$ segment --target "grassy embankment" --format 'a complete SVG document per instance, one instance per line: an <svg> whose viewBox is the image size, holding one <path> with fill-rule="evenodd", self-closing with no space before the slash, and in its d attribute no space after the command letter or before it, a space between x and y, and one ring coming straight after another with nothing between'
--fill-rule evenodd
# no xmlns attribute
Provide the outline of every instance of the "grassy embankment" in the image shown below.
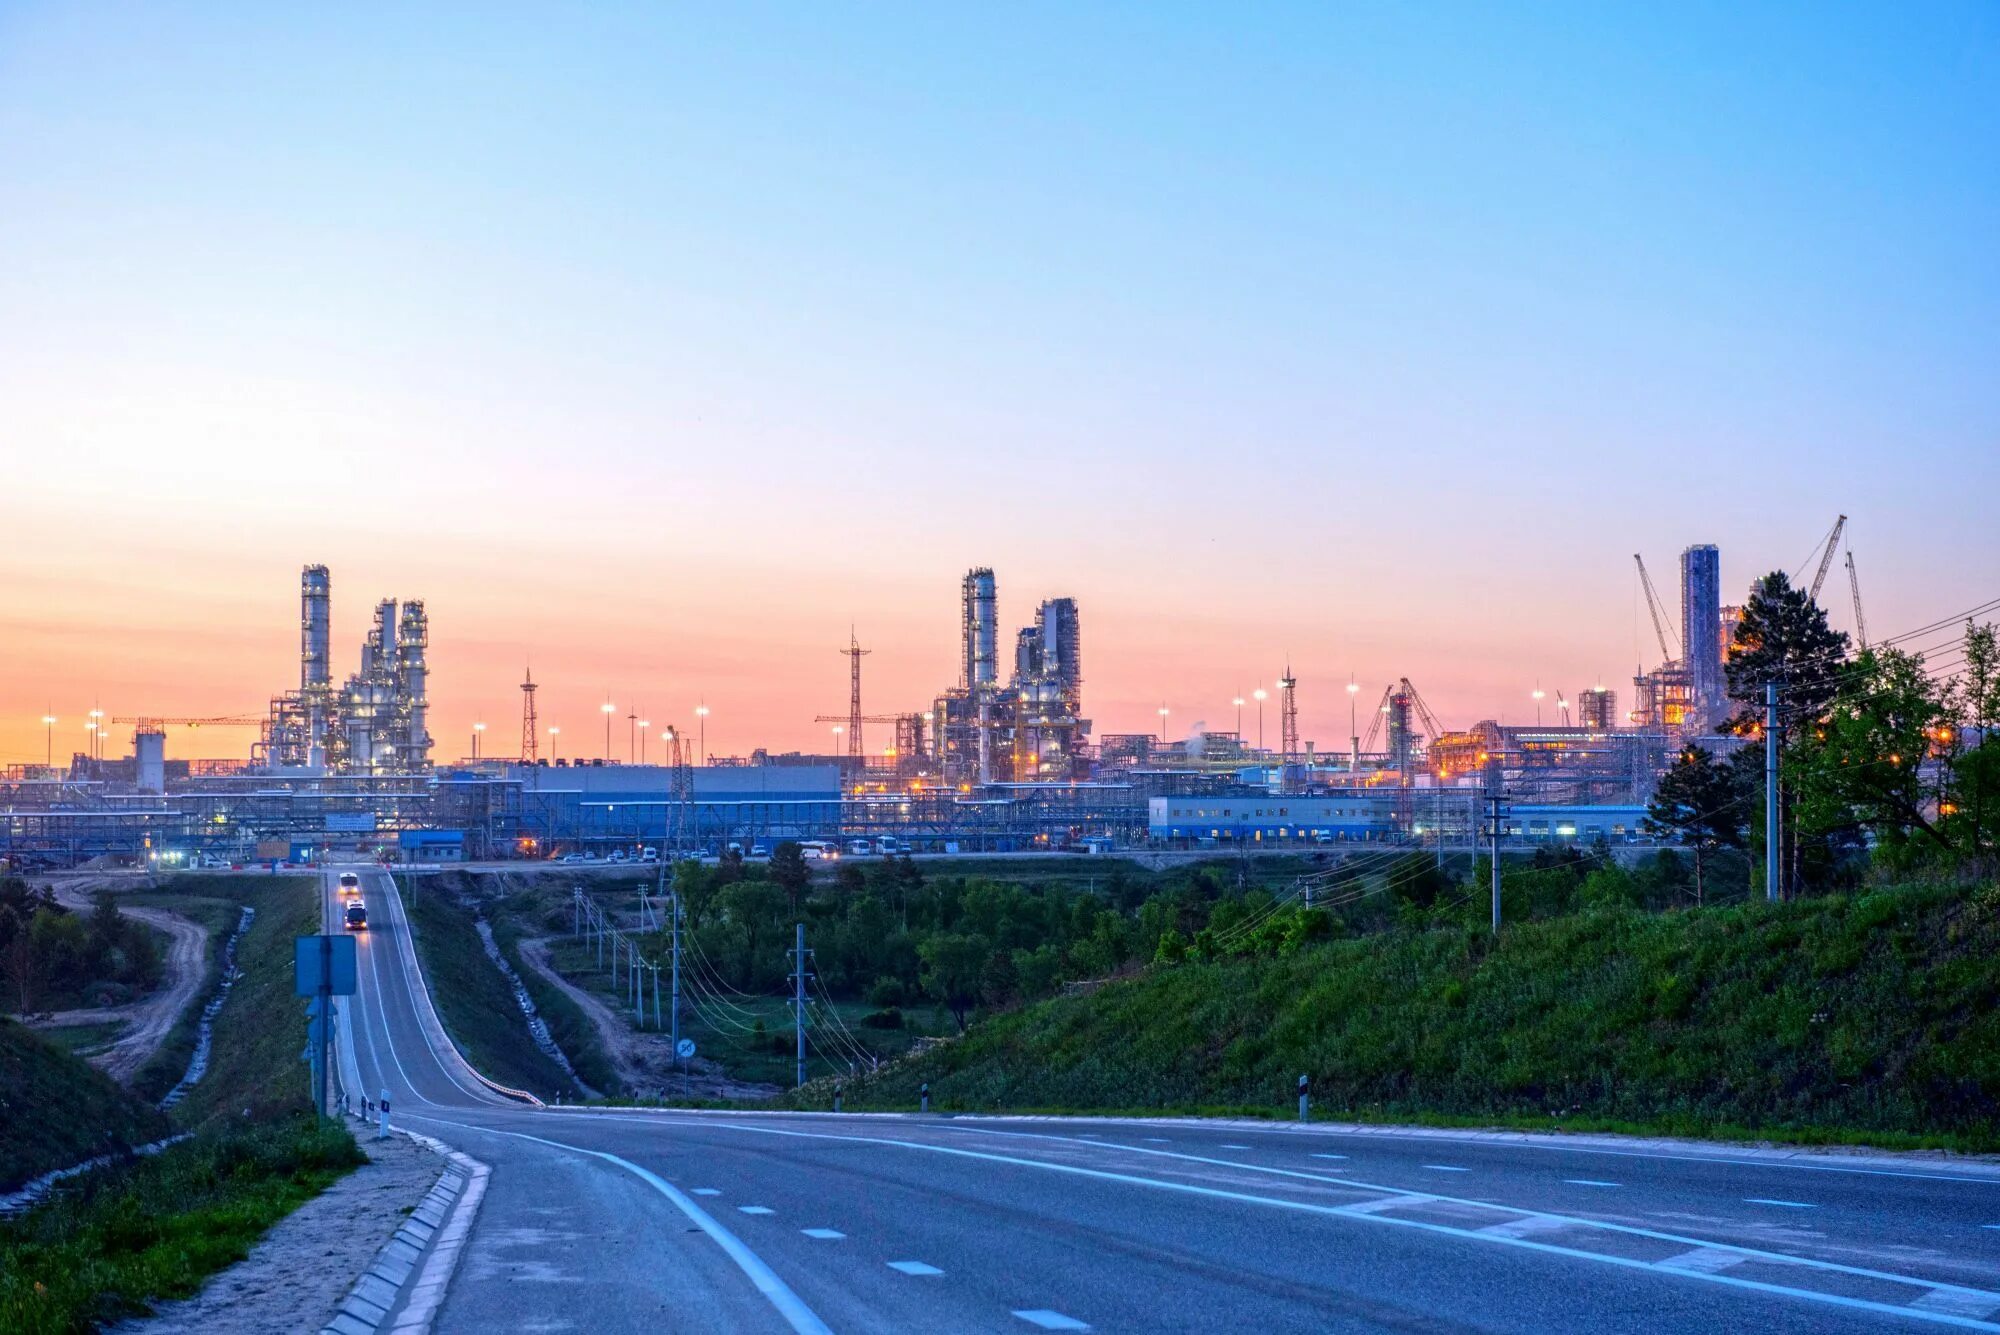
<svg viewBox="0 0 2000 1335"><path fill-rule="evenodd" d="M848 1091L850 1106L911 1106L924 1079L943 1110L1226 1111L1285 1116L1299 1073L1312 1075L1316 1113L1331 1118L1488 1124L2000 1150L2000 889L1914 886L1847 897L1658 914L1609 909L1511 927L1496 947L1482 932L1401 931L1307 948L1289 956L1153 967L1085 995L1049 1001L976 1024L970 1033Z"/></svg>
<svg viewBox="0 0 2000 1335"><path fill-rule="evenodd" d="M194 1001L179 1018L163 1043L133 1077L132 1088L137 1095L155 1101L164 1096L186 1071L196 1043L201 1010L219 983L224 945L237 925L245 895L264 883L242 875L230 876L189 872L163 880L157 889L119 896L120 905L163 908L202 925L208 938L203 977L196 990Z"/></svg>
<svg viewBox="0 0 2000 1335"><path fill-rule="evenodd" d="M552 1100L558 1095L574 1102L581 1093L560 1065L537 1048L511 987L486 953L471 912L456 902L456 885L442 877L399 877L398 884L414 933L417 952L441 1020L467 1060L491 1080ZM531 987L530 994L541 1007L542 999ZM573 1022L588 1025L579 1012Z"/></svg>
<svg viewBox="0 0 2000 1335"><path fill-rule="evenodd" d="M172 1122L193 1136L158 1155L84 1174L23 1218L0 1226L0 1329L39 1332L82 1331L145 1309L153 1301L191 1294L207 1276L242 1258L269 1227L363 1161L348 1132L338 1125L319 1126L307 1112L309 1078L300 1057L306 1021L292 988L292 938L319 928L319 899L316 879L231 877L222 895L257 908L257 919L239 946L237 963L243 974L216 1020L210 1069L173 1113ZM72 1087L97 1072L63 1057ZM20 1121L10 1119L8 1143Z"/></svg>
<svg viewBox="0 0 2000 1335"><path fill-rule="evenodd" d="M148 1143L169 1134L168 1120L148 1104L135 1099L93 1067L15 1021L0 1019L0 1191L13 1189L38 1176L117 1148Z"/></svg>

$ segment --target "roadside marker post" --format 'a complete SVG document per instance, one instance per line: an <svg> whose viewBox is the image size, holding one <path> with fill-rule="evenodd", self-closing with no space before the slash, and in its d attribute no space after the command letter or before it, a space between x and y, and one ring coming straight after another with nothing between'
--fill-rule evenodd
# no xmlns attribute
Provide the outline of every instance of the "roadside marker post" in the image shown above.
<svg viewBox="0 0 2000 1335"><path fill-rule="evenodd" d="M920 1112L925 1113L930 1113L930 1084L926 1081L920 1085Z"/></svg>
<svg viewBox="0 0 2000 1335"><path fill-rule="evenodd" d="M844 1089L843 1084L837 1081L834 1087L833 1098L833 1111L837 1114L841 1112Z"/></svg>
<svg viewBox="0 0 2000 1335"><path fill-rule="evenodd" d="M1298 1108L1299 1121L1304 1122L1309 1121L1309 1076L1301 1073L1297 1086Z"/></svg>
<svg viewBox="0 0 2000 1335"><path fill-rule="evenodd" d="M389 1135L390 1091L385 1088L380 1091L378 1132L376 1138L383 1139Z"/></svg>

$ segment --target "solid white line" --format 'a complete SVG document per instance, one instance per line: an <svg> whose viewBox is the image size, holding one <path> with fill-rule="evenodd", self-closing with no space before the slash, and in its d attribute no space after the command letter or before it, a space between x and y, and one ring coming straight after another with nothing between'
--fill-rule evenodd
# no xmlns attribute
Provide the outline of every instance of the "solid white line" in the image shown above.
<svg viewBox="0 0 2000 1335"><path fill-rule="evenodd" d="M1811 1209L1818 1208L1815 1204L1767 1198L1745 1198L1745 1203L1765 1205L1777 1207L1797 1209Z"/></svg>
<svg viewBox="0 0 2000 1335"><path fill-rule="evenodd" d="M891 1268L907 1275L918 1276L937 1276L945 1273L940 1269L923 1262L904 1260L885 1263Z"/></svg>
<svg viewBox="0 0 2000 1335"><path fill-rule="evenodd" d="M788 1138L852 1141L1032 1168L1062 1174L1317 1215L1381 1223L1631 1269L1678 1276L1729 1287L1802 1299L1872 1313L1891 1314L1971 1329L2000 1332L2000 1325L1912 1307L1711 1273L1667 1267L1633 1258L1519 1238L1493 1236L1454 1226L1358 1211L1353 1206L1332 1206L1016 1156L889 1138L788 1130L717 1119L693 1124ZM1736 1248L1748 1255L1813 1269L1868 1276L1914 1287L1935 1287L1931 1281L1755 1249ZM1128 1151L1308 1178L1312 1175L1164 1151ZM1702 1245L1700 1241L1647 1230L1578 1219L1572 1222L1600 1229ZM1462 1199L1454 1202L1491 1208L1516 1208ZM1017 1133L1039 1139L1064 1140L1071 1138Z"/></svg>
<svg viewBox="0 0 2000 1335"><path fill-rule="evenodd" d="M656 1174L618 1155L530 1135L459 1123L443 1122L469 1131L524 1140L604 1160L634 1174L672 1202L679 1211L718 1244L798 1335L833 1335L816 1313L752 1250L689 1197Z"/></svg>
<svg viewBox="0 0 2000 1335"><path fill-rule="evenodd" d="M1046 1330L1087 1331L1091 1329L1088 1324L1049 1309L1013 1310L1012 1315L1019 1319Z"/></svg>

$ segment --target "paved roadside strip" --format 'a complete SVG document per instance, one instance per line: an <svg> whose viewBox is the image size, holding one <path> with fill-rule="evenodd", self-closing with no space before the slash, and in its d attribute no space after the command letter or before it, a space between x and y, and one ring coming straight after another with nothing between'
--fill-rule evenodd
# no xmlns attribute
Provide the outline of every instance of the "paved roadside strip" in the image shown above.
<svg viewBox="0 0 2000 1335"><path fill-rule="evenodd" d="M468 1237L491 1172L488 1166L433 1138L403 1129L399 1134L445 1158L448 1164L430 1191L375 1256L322 1330L322 1335L368 1335L381 1330L420 1335L430 1329Z"/></svg>

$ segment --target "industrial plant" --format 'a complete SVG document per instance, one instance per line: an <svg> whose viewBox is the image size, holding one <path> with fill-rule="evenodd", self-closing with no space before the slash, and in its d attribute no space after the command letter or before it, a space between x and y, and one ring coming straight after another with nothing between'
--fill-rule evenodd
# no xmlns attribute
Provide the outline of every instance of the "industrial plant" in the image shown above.
<svg viewBox="0 0 2000 1335"><path fill-rule="evenodd" d="M438 759L429 729L428 617L422 600L379 600L353 672L336 684L332 661L332 577L324 564L301 571L299 685L272 697L264 714L217 718L131 715L133 754L122 760L80 753L66 766L13 765L0 780L0 857L52 866L139 859L307 861L335 849L422 860L757 851L789 837L858 848L933 852L1469 841L1493 818L1488 802L1504 796L1503 833L1510 838L1635 840L1656 776L1689 741L1720 750L1741 743L1716 729L1729 710L1724 666L1741 609L1724 604L1718 548L1698 543L1681 552L1679 627L1635 556L1661 658L1635 670L1633 706L1621 716L1617 691L1599 682L1577 692L1535 690L1535 721L1443 723L1407 675L1374 690L1347 681L1348 733L1327 746L1300 734L1301 678L1289 664L1254 693L1255 733L1201 729L1177 740L1159 732L1095 734L1083 704L1082 610L1070 596L1045 596L1018 629L1003 673L999 581L991 567L966 570L957 588L958 680L918 708L865 712L860 640L847 638L847 712L822 716L837 741L827 753L756 751L741 757L700 756L685 725L655 727L661 764L543 756L533 674L520 683L523 723L517 751ZM256 730L241 759L168 756L169 728ZM1845 519L1825 537L1811 591L1818 595ZM870 724L894 729L877 749L862 743Z"/></svg>

